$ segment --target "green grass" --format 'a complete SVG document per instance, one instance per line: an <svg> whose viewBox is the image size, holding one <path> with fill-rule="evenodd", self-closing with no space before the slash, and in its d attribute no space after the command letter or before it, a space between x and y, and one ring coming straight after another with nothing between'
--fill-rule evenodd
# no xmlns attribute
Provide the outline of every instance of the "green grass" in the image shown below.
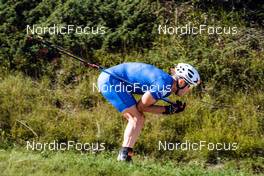
<svg viewBox="0 0 264 176"><path fill-rule="evenodd" d="M110 104L103 100L102 96L97 92L93 93L91 90L91 82L86 81L82 81L71 87L62 87L50 88L49 81L44 79L40 81L35 81L21 75L9 75L3 79L0 85L0 147L4 148L11 143L13 143L24 146L25 141L35 140L41 142L50 142L55 140L62 142L71 140L81 142L105 142L107 150L112 150L119 147L122 141L124 129L127 123L122 117ZM261 92L253 92L249 95L245 95L240 92L230 93L226 90L221 93L217 101L207 93L201 97L190 95L183 97L183 101L187 101L187 107L184 113L169 116L155 115L146 113L146 122L139 139L134 148L139 154L144 154L154 158L171 159L177 161L189 161L195 159L215 160L217 157L235 159L255 156L259 157L263 151L264 140L263 135L263 100L264 94ZM173 143L178 141L183 142L187 140L192 143L193 142L205 141L215 143L238 143L239 147L236 151L228 151L218 152L205 150L188 152L184 151L165 152L157 150L159 140ZM232 105L238 108L221 108L221 103ZM206 104L202 104L200 100L215 104L212 108ZM258 110L256 105L261 105ZM27 127L21 123L27 124ZM32 132L33 130L37 135Z"/></svg>
<svg viewBox="0 0 264 176"><path fill-rule="evenodd" d="M205 163L196 161L191 163L179 163L168 161L159 161L136 156L134 158L134 164L128 164L116 161L116 153L112 153L106 152L94 154L90 153L83 154L70 151L64 152L46 152L29 151L22 149L14 148L16 149L0 150L0 170L2 176L17 175L65 175L116 175L114 176L123 175L139 176L148 175L184 175L188 176L193 175L237 175L253 175L253 171L248 167L252 166L253 161L242 161L238 162L230 161L216 165L206 165ZM254 161L256 164L258 161Z"/></svg>

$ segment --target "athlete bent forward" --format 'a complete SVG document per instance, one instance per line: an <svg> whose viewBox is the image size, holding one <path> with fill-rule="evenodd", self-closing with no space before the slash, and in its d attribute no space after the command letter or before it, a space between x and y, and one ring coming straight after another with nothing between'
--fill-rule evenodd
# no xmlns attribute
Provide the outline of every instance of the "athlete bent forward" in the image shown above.
<svg viewBox="0 0 264 176"><path fill-rule="evenodd" d="M114 66L105 71L112 73L110 75L104 72L101 73L98 79L98 87L103 96L129 121L124 132L124 138L121 149L118 156L118 160L123 161L131 161L133 151L133 147L144 125L144 112L147 112L159 114L174 114L183 111L185 107L185 103L178 101L175 104L167 106L154 105L159 100L168 97L172 92L179 96L182 96L188 92L192 87L197 86L200 82L200 78L199 74L195 68L189 64L181 63L177 64L175 68L171 68L171 75L156 67L155 66L143 63L132 62L130 63L125 63ZM142 94L141 99L137 102L132 94ZM128 82L122 82L114 76L121 77Z"/></svg>

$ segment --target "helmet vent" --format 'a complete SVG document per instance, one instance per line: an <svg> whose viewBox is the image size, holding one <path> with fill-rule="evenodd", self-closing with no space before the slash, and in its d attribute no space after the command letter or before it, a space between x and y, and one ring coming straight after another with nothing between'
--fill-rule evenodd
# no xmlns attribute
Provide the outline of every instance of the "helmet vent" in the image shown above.
<svg viewBox="0 0 264 176"><path fill-rule="evenodd" d="M192 76L189 72L188 75L190 78L193 78L193 74Z"/></svg>
<svg viewBox="0 0 264 176"><path fill-rule="evenodd" d="M188 71L192 73L193 74L195 73L191 70L189 68Z"/></svg>

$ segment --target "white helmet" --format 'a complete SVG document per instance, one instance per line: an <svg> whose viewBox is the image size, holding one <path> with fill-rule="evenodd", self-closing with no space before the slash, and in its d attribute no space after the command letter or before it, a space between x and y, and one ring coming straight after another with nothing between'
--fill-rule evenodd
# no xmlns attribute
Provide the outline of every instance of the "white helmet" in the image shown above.
<svg viewBox="0 0 264 176"><path fill-rule="evenodd" d="M200 83L200 77L198 71L192 66L188 64L184 63L180 63L175 66L175 72L176 76L184 79L188 84L196 86Z"/></svg>

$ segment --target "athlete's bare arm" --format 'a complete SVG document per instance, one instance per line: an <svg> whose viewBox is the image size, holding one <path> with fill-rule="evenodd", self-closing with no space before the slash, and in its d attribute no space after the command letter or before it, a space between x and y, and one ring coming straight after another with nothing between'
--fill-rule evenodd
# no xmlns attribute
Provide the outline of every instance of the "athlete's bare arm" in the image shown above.
<svg viewBox="0 0 264 176"><path fill-rule="evenodd" d="M154 99L149 91L145 93L144 93L140 100L138 101L137 106L138 111L143 112L148 112L152 113L159 114L163 113L165 111L165 107L164 106L154 105L154 104L158 101Z"/></svg>

